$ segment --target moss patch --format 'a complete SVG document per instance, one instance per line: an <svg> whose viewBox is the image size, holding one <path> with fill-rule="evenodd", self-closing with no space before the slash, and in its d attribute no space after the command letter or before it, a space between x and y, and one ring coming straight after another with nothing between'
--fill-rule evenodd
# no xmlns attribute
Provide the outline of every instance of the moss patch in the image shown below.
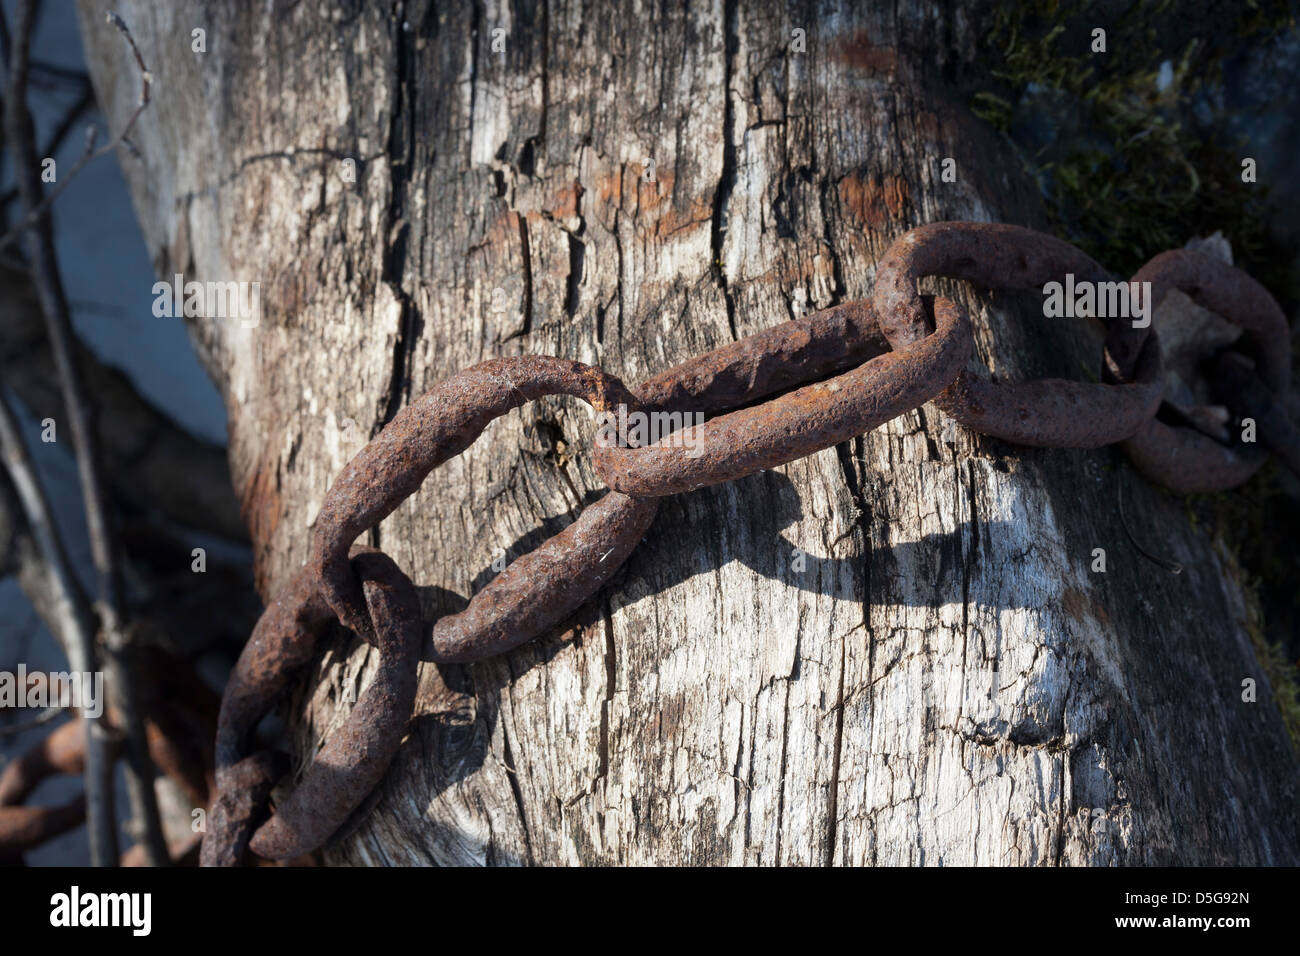
<svg viewBox="0 0 1300 956"><path fill-rule="evenodd" d="M1300 753L1300 673L1294 661L1289 660L1279 645L1269 640L1266 633L1260 580L1252 576L1241 566L1234 549L1220 538L1218 550L1228 569L1240 586L1246 609L1246 620L1242 622L1251 640L1259 664L1272 689L1274 698L1295 750Z"/></svg>
<svg viewBox="0 0 1300 956"><path fill-rule="evenodd" d="M1045 198L1056 231L1120 275L1130 274L1157 252L1182 246L1189 237L1222 231L1231 242L1239 264L1275 290L1292 288L1289 261L1269 236L1267 186L1242 182L1243 143L1226 141L1214 119L1224 60L1246 43L1261 43L1294 25L1290 4L1271 0L1233 5L1226 11L1207 4L1146 0L1123 4L1065 0L1002 3L989 10L982 61L989 64L988 82L971 97L973 112L1009 136ZM1096 28L1105 29L1106 53L1092 52Z"/></svg>

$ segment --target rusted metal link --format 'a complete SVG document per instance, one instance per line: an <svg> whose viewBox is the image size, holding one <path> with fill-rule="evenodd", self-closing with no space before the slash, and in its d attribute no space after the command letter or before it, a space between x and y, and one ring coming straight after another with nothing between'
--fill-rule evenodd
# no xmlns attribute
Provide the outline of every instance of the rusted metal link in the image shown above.
<svg viewBox="0 0 1300 956"><path fill-rule="evenodd" d="M375 525L418 489L431 470L468 448L493 419L544 395L564 394L584 399L598 411L613 411L620 405L636 407L635 399L617 378L578 362L546 356L522 356L484 361L435 385L414 403L398 413L384 429L347 464L329 490L317 518L309 565L326 600L343 624L360 634L368 627L357 586L346 560L348 546L362 533ZM615 502L611 508L622 504L628 527L638 522L641 508L628 502Z"/></svg>
<svg viewBox="0 0 1300 956"><path fill-rule="evenodd" d="M85 725L80 716L58 727L21 755L10 762L0 774L0 806L21 805L41 782L50 776L62 774L80 774L84 771L85 748Z"/></svg>
<svg viewBox="0 0 1300 956"><path fill-rule="evenodd" d="M273 786L288 766L277 766L273 756L265 753L245 758L253 731L297 671L310 662L317 643L334 617L315 586L313 574L303 567L273 599L257 623L228 680L222 700L215 745L217 791L210 808L201 853L202 866L234 866L242 860L253 830L265 816L264 804Z"/></svg>
<svg viewBox="0 0 1300 956"><path fill-rule="evenodd" d="M568 617L611 577L641 540L657 512L657 500L632 498L612 491L584 511L575 522L531 552L515 559L475 595L465 610L441 618L432 626L430 660L437 662L469 662L501 654L538 635Z"/></svg>
<svg viewBox="0 0 1300 956"><path fill-rule="evenodd" d="M1179 494L1209 493L1233 488L1247 481L1264 463L1267 457L1261 448L1247 445L1231 448L1190 427L1173 427L1153 418L1123 444L1125 452L1136 469L1147 478Z"/></svg>
<svg viewBox="0 0 1300 956"><path fill-rule="evenodd" d="M1244 357L1231 352L1225 352L1214 361L1209 372L1209 381L1214 392L1227 404L1228 408L1240 417L1253 419L1256 425L1258 440L1277 456L1296 474L1300 476L1300 426L1292 417L1285 401L1265 386L1257 376L1254 369Z"/></svg>
<svg viewBox="0 0 1300 956"><path fill-rule="evenodd" d="M1178 289L1198 304L1246 330L1243 345L1255 360L1260 379L1273 391L1280 393L1288 388L1291 380L1289 330L1281 308L1266 289L1246 273L1221 260L1198 251L1182 249L1159 253L1134 274L1130 282L1151 282L1151 312L1158 308L1170 290ZM1138 328L1129 350L1109 349L1121 377L1130 378L1137 347L1148 330Z"/></svg>
<svg viewBox="0 0 1300 956"><path fill-rule="evenodd" d="M661 496L731 480L801 458L864 433L928 401L954 377L971 351L970 323L963 309L945 298L934 301L936 331L904 349L875 357L851 372L800 389L760 405L736 411L684 429L640 449L607 445L595 448L595 470L610 487L635 496Z"/></svg>
<svg viewBox="0 0 1300 956"><path fill-rule="evenodd" d="M209 817L202 855L203 865L232 865L242 858L244 841L256 854L274 859L289 859L317 849L364 799L384 773L403 736L414 703L416 670L423 633L419 602L413 586L393 561L381 552L359 546L353 550L352 567L363 582L363 591L372 625L364 636L379 652L378 671L341 728L330 735L294 790L269 820L248 836L260 801L245 798L250 788L266 789L273 766L267 759L243 759L251 733L296 671L308 662L333 616L317 589L314 573L304 567L263 615L231 675L219 720L217 742L217 797Z"/></svg>
<svg viewBox="0 0 1300 956"><path fill-rule="evenodd" d="M1109 282L1111 273L1074 246L1034 230L1007 224L953 221L928 224L910 230L893 243L878 262L872 299L883 334L895 349L916 341L927 333L925 314L916 285L920 277L933 276L966 280L990 288L1031 289L1072 272L1078 281Z"/></svg>
<svg viewBox="0 0 1300 956"><path fill-rule="evenodd" d="M402 740L414 706L417 683L417 666L422 638L422 620L419 600L409 579L386 554L367 551L354 556L352 564L361 580L379 657L377 672L341 728L330 734L289 796L276 807L274 814L253 835L249 845L253 852L268 859L286 860L308 853L322 845L380 782Z"/></svg>
<svg viewBox="0 0 1300 956"><path fill-rule="evenodd" d="M855 300L783 323L688 360L630 388L645 407L665 411L696 412L707 415L727 411L787 389L851 369L890 350L890 346L880 330L872 304L866 300Z"/></svg>
<svg viewBox="0 0 1300 956"><path fill-rule="evenodd" d="M79 716L58 727L25 752L6 765L0 776L0 865L21 865L23 853L81 824L85 815L84 795L61 807L29 807L21 805L40 783L51 776L63 774L80 774L84 771L85 749L85 723Z"/></svg>
<svg viewBox="0 0 1300 956"><path fill-rule="evenodd" d="M80 825L85 817L85 796L78 796L75 800L58 807L0 806L0 864L10 865L20 863L22 854L59 835Z"/></svg>
<svg viewBox="0 0 1300 956"><path fill-rule="evenodd" d="M200 849L199 863L205 867L231 867L240 865L244 861L251 835L266 819L270 811L268 802L276 782L288 772L290 764L287 754L265 751L245 758L219 770L217 792L208 810L205 831Z"/></svg>
<svg viewBox="0 0 1300 956"><path fill-rule="evenodd" d="M1246 330L1242 343L1255 359L1257 375L1267 388L1280 395L1291 387L1289 333L1283 311L1265 288L1243 272L1214 257L1190 250L1176 250L1156 255L1133 276L1132 282L1151 282L1150 306L1153 312L1171 289L1179 289L1201 305ZM1154 418L1122 445L1136 468L1148 478L1180 493L1204 493L1230 489L1245 482L1261 467L1266 457L1260 447L1238 443L1230 447L1187 426L1172 427ZM1112 349L1111 355L1121 376L1127 376L1131 367L1127 355Z"/></svg>
<svg viewBox="0 0 1300 956"><path fill-rule="evenodd" d="M1118 384L1092 384L1051 378L1022 383L992 383L962 370L953 383L933 400L950 417L973 430L1019 444L1040 447L1092 448L1115 443L1135 433L1156 411L1164 388L1159 348L1152 344L1143 349L1144 336L1135 335L1127 318L1103 315L1109 341L1124 342L1137 338L1137 374ZM1045 284L1072 274L1078 282L1106 283L1113 280L1108 271L1074 246L1033 230L1010 225L974 222L946 222L917 227L896 240L878 263L873 299L883 333L896 349L915 341L926 329L916 281L926 276L962 279L990 288L1011 289L1041 289Z"/></svg>
<svg viewBox="0 0 1300 956"><path fill-rule="evenodd" d="M146 730L150 758L158 769L182 787L196 806L206 807L209 801L212 741L215 733L217 696L197 679L185 663L156 648L147 648L141 658L144 663L143 682L151 688ZM84 720L79 715L58 726L23 753L8 763L0 774L0 807L21 805L44 780L54 775L81 775L85 768L86 729ZM129 856L144 857L144 847L138 844L122 856L122 865L127 865ZM117 749L118 737L110 737L110 754ZM116 720L118 715L110 708L107 719ZM36 675L29 675L30 684L37 684ZM58 813L50 819L63 819ZM28 813L26 819L38 819Z"/></svg>
<svg viewBox="0 0 1300 956"><path fill-rule="evenodd" d="M1163 385L1163 367L1159 345L1154 334L1144 344L1134 383L1104 385L1048 378L1013 384L996 384L973 376L964 370L953 384L936 398L934 403L958 423L977 432L1031 447L1097 448L1112 444L1137 432L1158 410Z"/></svg>
<svg viewBox="0 0 1300 956"><path fill-rule="evenodd" d="M295 674L311 660L317 643L333 619L333 614L316 587L312 573L304 567L297 572L266 608L244 648L227 682L219 715L215 751L218 791L226 790L223 775L245 756L253 730Z"/></svg>

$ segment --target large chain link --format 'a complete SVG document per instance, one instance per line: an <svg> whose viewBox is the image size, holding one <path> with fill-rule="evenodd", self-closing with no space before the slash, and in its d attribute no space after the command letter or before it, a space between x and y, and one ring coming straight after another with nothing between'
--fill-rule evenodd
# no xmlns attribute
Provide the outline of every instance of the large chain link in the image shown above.
<svg viewBox="0 0 1300 956"><path fill-rule="evenodd" d="M271 859L291 859L321 847L380 781L409 724L422 645L429 661L468 662L503 653L561 622L606 582L645 534L664 495L739 478L807 456L875 428L929 401L974 431L1030 446L1091 448L1120 442L1141 472L1176 491L1223 490L1244 482L1261 464L1265 453L1244 442L1226 445L1191 428L1158 421L1165 379L1155 331L1118 315L1107 315L1102 384L1051 379L994 385L966 369L973 350L969 318L952 300L920 296L916 281L927 276L965 279L989 288L1036 289L1071 272L1079 282L1114 283L1107 270L1067 243L1022 227L952 221L920 227L898 239L879 262L872 302L848 303L778 326L683 363L631 389L601 369L553 357L526 356L485 361L438 384L398 415L347 465L330 488L317 519L309 561L267 608L237 664L224 695L217 738L217 791L201 852L204 865L236 865L251 851ZM581 397L600 413L647 411L719 415L650 442L634 440L621 416L615 441L596 442L595 471L611 490L562 532L507 567L459 613L425 624L412 582L385 554L353 544L413 493L434 468L468 448L493 418L551 393ZM1129 281L1152 283L1147 316L1173 288L1242 327L1247 354L1224 352L1213 363L1212 379L1230 409L1255 417L1260 438L1294 468L1300 461L1300 436L1291 411L1289 334L1281 310L1264 288L1240 271L1200 253L1181 251L1158 255ZM285 766L282 756L247 753L251 733L336 619L379 650L378 672L347 718L268 817L267 801Z"/></svg>

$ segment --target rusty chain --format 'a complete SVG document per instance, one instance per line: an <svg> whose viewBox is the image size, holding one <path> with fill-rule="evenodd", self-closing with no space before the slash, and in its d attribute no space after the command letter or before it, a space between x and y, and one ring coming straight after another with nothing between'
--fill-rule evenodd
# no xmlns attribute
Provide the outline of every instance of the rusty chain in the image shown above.
<svg viewBox="0 0 1300 956"><path fill-rule="evenodd" d="M149 711L144 728L151 761L195 806L207 806L216 786L211 774L215 761L214 748L220 701L185 660L158 647L143 647L135 659L141 683L150 688ZM6 763L0 771L0 865L22 865L24 853L85 822L85 797L59 807L23 806L40 785L50 777L83 775L86 765L86 721L72 708L57 702L52 709L69 712L72 719L55 727L38 741ZM107 743L110 760L117 759L121 742L120 713L110 705L103 714L109 733ZM47 674L28 673L28 693L55 694ZM144 861L143 847L138 843L121 857L121 865L141 865ZM189 860L186 850L193 838L175 843L177 860Z"/></svg>
<svg viewBox="0 0 1300 956"><path fill-rule="evenodd" d="M646 533L662 496L739 478L830 448L929 401L972 430L1026 446L1091 448L1119 443L1142 474L1177 491L1225 490L1247 480L1265 459L1262 449L1240 441L1228 446L1205 434L1158 418L1165 385L1160 346L1153 328L1108 314L1100 384L1048 379L995 385L967 369L974 346L967 312L950 299L921 296L916 283L923 277L962 279L994 289L1034 289L1070 273L1081 282L1114 283L1107 270L1067 243L1018 226L952 222L921 226L899 238L879 261L872 300L847 303L772 328L685 362L630 389L601 369L554 357L526 356L489 360L440 382L400 413L347 464L324 497L307 563L270 603L238 661L222 701L216 745L217 787L202 847L203 865L237 865L250 853L284 861L312 852L326 842L377 785L402 739L413 710L418 661L468 662L503 653L561 622L605 583ZM579 397L605 415L619 409L718 416L650 441L636 440L621 421L613 441L596 441L594 469L610 491L559 534L506 567L460 613L423 623L414 585L390 557L353 543L415 492L433 469L468 448L492 420L528 402L552 393ZM1300 462L1300 433L1291 404L1289 334L1281 310L1264 288L1239 270L1199 253L1178 250L1156 256L1129 281L1151 283L1146 315L1174 288L1245 329L1245 352L1222 352L1210 365L1210 378L1228 409L1254 420L1261 440L1294 469ZM283 754L248 753L254 729L337 620L378 650L378 672L349 715L271 812L268 799L287 767Z"/></svg>

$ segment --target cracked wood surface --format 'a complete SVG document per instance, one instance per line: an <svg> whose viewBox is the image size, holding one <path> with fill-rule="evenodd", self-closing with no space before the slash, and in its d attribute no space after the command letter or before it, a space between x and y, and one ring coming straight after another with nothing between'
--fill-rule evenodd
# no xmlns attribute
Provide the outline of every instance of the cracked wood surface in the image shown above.
<svg viewBox="0 0 1300 956"><path fill-rule="evenodd" d="M351 863L693 863L992 864L1295 863L1297 855L1296 764L1245 633L1242 600L1210 542L1187 525L1180 502L1140 481L1109 452L1019 450L960 430L927 405L859 439L780 469L670 499L623 571L566 626L502 658L466 667L423 666L413 728L376 797L324 856ZM797 314L870 294L874 259L906 227L943 218L1043 223L1014 157L933 85L970 65L974 26L906 0L858 11L799 4L599 7L591 4L261 4L236 11L196 2L120 4L157 81L135 140L144 162L122 158L159 274L262 282L262 323L197 319L192 335L228 402L233 468L265 598L303 561L320 499L344 463L395 411L439 378L490 356L537 352L599 364L629 382ZM432 476L374 535L420 586L428 615L456 611L489 576L497 548L513 558L563 526L601 492L590 466L591 414L578 402L551 399L514 412ZM1077 323L1045 324L1020 297L964 291L982 361L1000 378L1097 371L1100 334ZM375 663L362 644L341 632L292 699L299 763L343 719ZM118 122L130 110L136 82L118 39L87 0L81 9L97 90ZM1177 578L1137 556L1115 513L1120 481L1135 535L1188 568ZM1242 678L1260 680L1260 703L1241 703ZM941 182L940 160L956 158L958 182ZM190 52L193 28L207 30L207 54ZM1096 547L1107 549L1107 573L1089 571ZM806 53L789 50L793 29L806 30Z"/></svg>

